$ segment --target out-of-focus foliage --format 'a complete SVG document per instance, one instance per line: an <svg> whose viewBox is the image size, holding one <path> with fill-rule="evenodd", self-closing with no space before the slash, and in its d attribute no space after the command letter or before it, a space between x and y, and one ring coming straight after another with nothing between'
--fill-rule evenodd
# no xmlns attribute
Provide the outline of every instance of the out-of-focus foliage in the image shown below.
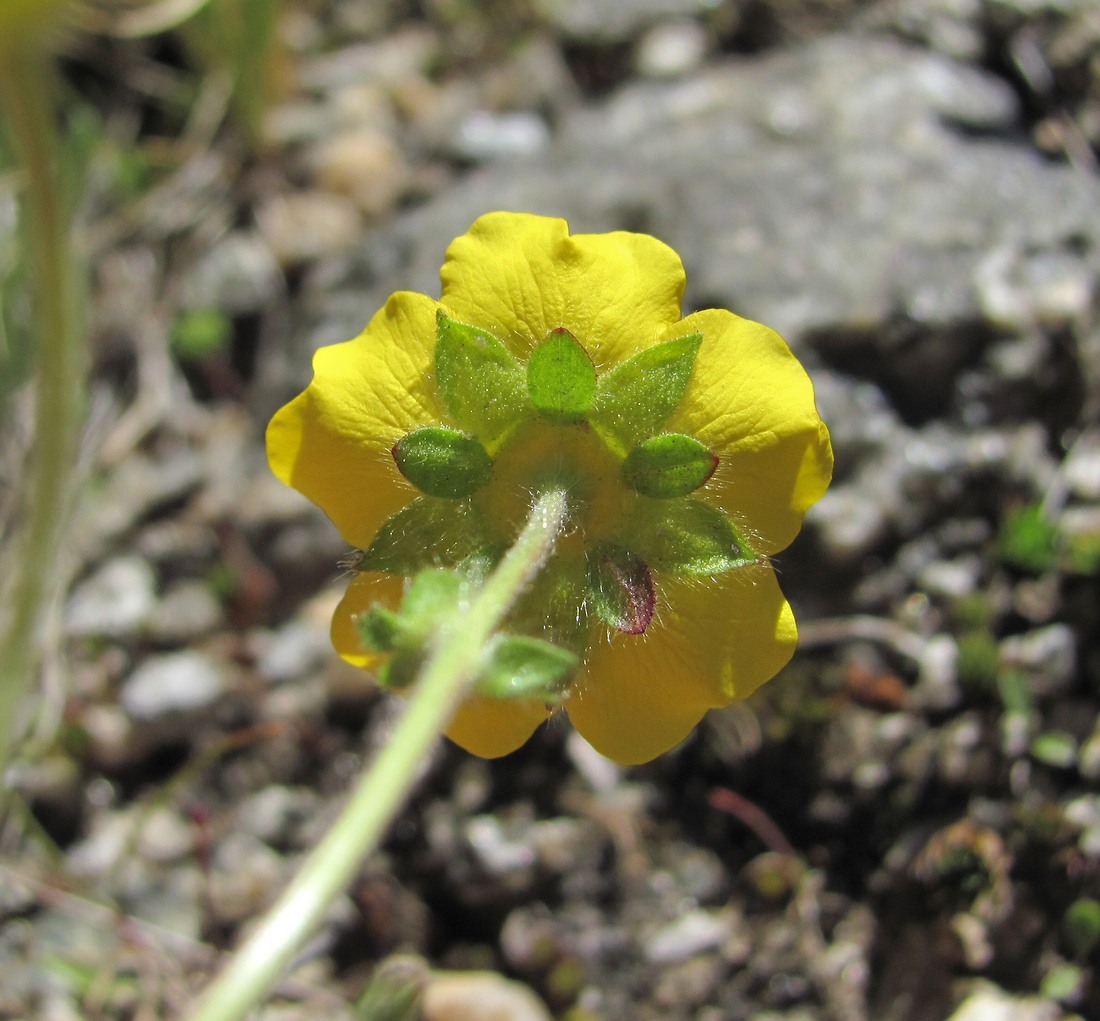
<svg viewBox="0 0 1100 1021"><path fill-rule="evenodd" d="M201 68L229 75L232 83L232 105L242 130L253 147L257 146L261 138L263 117L275 77L279 0L217 0L204 5L182 28L189 50Z"/></svg>
<svg viewBox="0 0 1100 1021"><path fill-rule="evenodd" d="M1040 504L1028 504L1009 512L1002 525L999 542L999 554L1004 563L1024 571L1038 574L1058 568L1081 574L1093 574L1100 568L1100 537L1093 535L1066 535L1046 513Z"/></svg>

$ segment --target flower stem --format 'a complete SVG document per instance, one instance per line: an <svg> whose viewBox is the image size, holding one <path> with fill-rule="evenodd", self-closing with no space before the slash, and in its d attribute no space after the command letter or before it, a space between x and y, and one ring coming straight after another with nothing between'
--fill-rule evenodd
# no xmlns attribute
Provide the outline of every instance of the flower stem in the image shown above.
<svg viewBox="0 0 1100 1021"><path fill-rule="evenodd" d="M405 800L425 756L447 722L478 667L486 643L553 550L565 518L566 496L556 489L538 497L517 540L469 604L444 624L412 692L405 712L389 742L362 777L335 823L309 856L287 889L207 990L189 1017L191 1021L237 1021L259 1002L321 920L331 904L349 884L368 853L374 850Z"/></svg>
<svg viewBox="0 0 1100 1021"><path fill-rule="evenodd" d="M83 421L84 397L85 336L80 326L74 261L63 192L54 107L50 99L49 55L30 41L26 45L0 46L0 101L23 174L25 220L23 234L29 284L33 297L32 343L36 346L37 386L33 446L23 513L21 542L8 554L13 556L0 617L0 778L13 751L20 712L25 704L35 672L43 607L54 594L57 557L71 501L73 476ZM0 818L5 804L4 785L0 782Z"/></svg>

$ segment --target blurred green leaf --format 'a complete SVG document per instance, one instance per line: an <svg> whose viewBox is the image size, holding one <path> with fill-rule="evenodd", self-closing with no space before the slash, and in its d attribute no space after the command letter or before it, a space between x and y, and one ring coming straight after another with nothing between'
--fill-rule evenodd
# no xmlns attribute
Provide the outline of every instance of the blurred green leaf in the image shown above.
<svg viewBox="0 0 1100 1021"><path fill-rule="evenodd" d="M1064 963L1053 966L1043 977L1040 984L1040 994L1048 999L1062 1002L1073 1002L1080 995L1084 978L1082 969L1073 964Z"/></svg>
<svg viewBox="0 0 1100 1021"><path fill-rule="evenodd" d="M1067 943L1074 954L1081 958L1087 958L1100 943L1100 902L1092 898L1080 898L1072 903L1066 911L1063 921L1063 929Z"/></svg>
<svg viewBox="0 0 1100 1021"><path fill-rule="evenodd" d="M200 68L228 72L233 84L232 107L245 135L253 146L258 146L262 135L262 123L274 77L279 0L219 0L201 7L181 28L189 48Z"/></svg>
<svg viewBox="0 0 1100 1021"><path fill-rule="evenodd" d="M1029 504L1010 512L1003 522L999 538L998 550L1001 560L1011 566L1033 573L1043 573L1054 568L1057 562L1059 546L1059 537L1057 528L1043 513L1041 506L1037 504Z"/></svg>
<svg viewBox="0 0 1100 1021"><path fill-rule="evenodd" d="M171 336L171 348L180 361L199 361L211 355L227 351L233 329L232 322L224 312L216 309L201 309L183 313L174 325Z"/></svg>
<svg viewBox="0 0 1100 1021"><path fill-rule="evenodd" d="M1049 731L1035 736L1031 746L1031 754L1037 760L1047 765L1064 769L1073 767L1077 763L1078 751L1077 741L1072 735L1062 731Z"/></svg>

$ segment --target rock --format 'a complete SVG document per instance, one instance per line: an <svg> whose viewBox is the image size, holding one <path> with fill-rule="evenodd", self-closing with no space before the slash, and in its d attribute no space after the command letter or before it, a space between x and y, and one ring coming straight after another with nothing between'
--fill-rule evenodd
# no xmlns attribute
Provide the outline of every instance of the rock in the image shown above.
<svg viewBox="0 0 1100 1021"><path fill-rule="evenodd" d="M93 520L87 526L98 542L105 545L113 539L119 539L133 528L134 523L168 505L184 500L203 484L202 464L196 452L178 449L171 457L160 458L141 452L130 452L111 473L105 486L95 494L89 512Z"/></svg>
<svg viewBox="0 0 1100 1021"><path fill-rule="evenodd" d="M706 13L715 6L707 0L633 0L629 4L614 0L536 0L536 9L566 38L591 46L626 42L637 36L647 27L659 21L670 19L688 18Z"/></svg>
<svg viewBox="0 0 1100 1021"><path fill-rule="evenodd" d="M83 795L83 778L80 764L66 755L55 753L26 759L18 758L6 769L5 780L11 790L16 791L28 807L32 806L38 820L46 820L45 826L53 839L67 839L60 835L80 832Z"/></svg>
<svg viewBox="0 0 1100 1021"><path fill-rule="evenodd" d="M209 708L227 691L228 681L226 667L205 654L193 650L169 654L150 656L139 665L125 682L120 693L120 702L134 721L148 722L179 714L188 714Z"/></svg>
<svg viewBox="0 0 1100 1021"><path fill-rule="evenodd" d="M482 866L493 876L502 876L528 872L534 865L537 857L526 839L526 826L523 833L509 834L508 829L496 816L482 815L470 819L465 828L466 838Z"/></svg>
<svg viewBox="0 0 1100 1021"><path fill-rule="evenodd" d="M66 633L76 637L97 635L119 639L137 634L155 608L156 575L145 559L135 556L122 556L109 561L76 588L65 609L64 624Z"/></svg>
<svg viewBox="0 0 1100 1021"><path fill-rule="evenodd" d="M924 644L918 663L918 680L911 692L917 705L929 710L938 711L954 708L962 701L962 693L959 686L957 668L959 651L956 639L947 633L930 636Z"/></svg>
<svg viewBox="0 0 1100 1021"><path fill-rule="evenodd" d="M906 429L884 430L882 447L850 452L860 457L859 468L848 477L840 477L806 517L820 535L827 555L840 562L857 560L885 540L896 537L923 536L929 521L945 509L955 506L964 492L972 491L992 474L1005 481L1013 477L1034 491L1044 491L1058 468L1047 450L1046 430L1032 422L1013 428L984 428L962 433L938 421L917 430ZM930 562L920 557L910 568L918 573Z"/></svg>
<svg viewBox="0 0 1100 1021"><path fill-rule="evenodd" d="M320 628L315 620L307 619L290 621L274 632L265 634L263 640L257 640L258 650L257 670L264 679L272 683L282 683L301 678L330 658L332 654L328 631L328 620Z"/></svg>
<svg viewBox="0 0 1100 1021"><path fill-rule="evenodd" d="M272 302L283 286L283 277L277 261L267 242L258 231L242 231L227 234L193 263L181 286L181 304L188 309L217 309L231 316L245 315L259 311Z"/></svg>
<svg viewBox="0 0 1100 1021"><path fill-rule="evenodd" d="M320 143L311 159L317 185L326 190L349 198L362 213L376 218L390 211L404 191L409 174L403 155L389 134L374 128L362 128L345 132Z"/></svg>
<svg viewBox="0 0 1100 1021"><path fill-rule="evenodd" d="M974 592L978 585L982 569L982 558L976 554L969 554L958 558L946 560L934 560L922 568L917 579L921 589L930 594L956 601Z"/></svg>
<svg viewBox="0 0 1100 1021"><path fill-rule="evenodd" d="M544 973L562 954L561 940L553 919L542 904L520 905L510 912L501 928L499 941L501 950L510 968L526 973Z"/></svg>
<svg viewBox="0 0 1100 1021"><path fill-rule="evenodd" d="M869 794L886 784L894 775L893 765L906 747L923 732L923 727L912 714L898 712L886 714L852 705L832 721L826 734L822 754L828 779L834 782L850 782L859 790Z"/></svg>
<svg viewBox="0 0 1100 1021"><path fill-rule="evenodd" d="M134 546L138 552L161 567L166 574L193 571L197 573L207 567L218 551L217 536L206 522L197 520L182 520L178 518L161 518L142 528Z"/></svg>
<svg viewBox="0 0 1100 1021"><path fill-rule="evenodd" d="M196 580L184 580L169 587L148 616L148 633L153 640L169 644L184 644L209 634L218 628L224 620L222 605L212 591L208 583Z"/></svg>
<svg viewBox="0 0 1100 1021"><path fill-rule="evenodd" d="M346 196L319 191L308 190L270 197L256 212L260 228L282 267L292 266L342 252L352 246L361 229L360 216L355 203Z"/></svg>
<svg viewBox="0 0 1100 1021"><path fill-rule="evenodd" d="M97 768L112 771L132 765L139 761L146 751L144 744L138 737L134 721L121 707L111 704L94 704L86 707L81 711L80 726L88 740L86 759Z"/></svg>
<svg viewBox="0 0 1100 1021"><path fill-rule="evenodd" d="M1100 859L1100 796L1092 795L1081 795L1066 803L1063 810L1065 821L1080 831L1078 845L1082 853L1092 859Z"/></svg>
<svg viewBox="0 0 1100 1021"><path fill-rule="evenodd" d="M1086 780L1095 781L1100 780L1100 718L1098 718L1090 734L1081 746L1078 767L1081 774Z"/></svg>
<svg viewBox="0 0 1100 1021"><path fill-rule="evenodd" d="M485 110L475 110L462 119L451 142L451 150L461 159L476 163L511 157L531 156L545 149L551 140L547 123L537 114L524 111L517 111L497 113Z"/></svg>
<svg viewBox="0 0 1100 1021"><path fill-rule="evenodd" d="M289 863L255 836L241 831L232 831L217 841L210 876L210 899L220 921L239 921L255 915L270 904L274 894L283 884L289 869Z"/></svg>
<svg viewBox="0 0 1100 1021"><path fill-rule="evenodd" d="M273 688L264 695L260 704L260 714L265 719L285 722L295 728L306 726L323 726L330 700L324 684L317 680L302 684L281 685Z"/></svg>
<svg viewBox="0 0 1100 1021"><path fill-rule="evenodd" d="M774 326L802 352L812 343L837 368L875 383L913 424L966 407L967 394L955 392L960 371L978 357L999 329L1026 329L1034 316L1064 315L1079 300L1082 272L1095 279L1100 248L1100 180L1043 158L1014 139L1019 117L1016 99L1006 82L948 58L883 39L836 35L792 50L707 68L674 83L656 82L626 85L604 103L567 114L550 146L533 158L484 169L367 237L348 263L344 283L304 293L305 336L311 344L353 336L393 290L403 288L435 294L444 246L486 209L509 208L567 216L577 231L639 226L668 242L688 259L687 309L719 304ZM1038 288L1038 307L1000 310L991 322L976 286L997 251L1027 252L1030 294ZM606 167L628 163L632 173L609 175Z"/></svg>
<svg viewBox="0 0 1100 1021"><path fill-rule="evenodd" d="M736 919L728 912L697 909L686 913L671 923L659 929L644 941L643 953L649 962L663 965L681 961L700 953L718 947L732 935Z"/></svg>
<svg viewBox="0 0 1100 1021"><path fill-rule="evenodd" d="M440 40L431 28L417 22L374 41L345 46L310 61L300 69L301 84L310 89L321 91L363 82L369 82L392 86L424 73L439 56Z"/></svg>
<svg viewBox="0 0 1100 1021"><path fill-rule="evenodd" d="M983 0L888 0L887 3L872 6L865 21L868 27L881 28L888 27L907 39L914 40L950 57L978 64L985 53L985 38L981 22L983 11Z"/></svg>
<svg viewBox="0 0 1100 1021"><path fill-rule="evenodd" d="M694 20L665 21L648 30L639 42L635 56L635 66L642 76L650 78L676 78L696 70L702 63L712 42L712 37L703 25Z"/></svg>
<svg viewBox="0 0 1100 1021"><path fill-rule="evenodd" d="M138 846L141 855L153 862L164 863L180 860L195 853L196 835L190 822L165 806L153 810L141 819Z"/></svg>
<svg viewBox="0 0 1100 1021"><path fill-rule="evenodd" d="M1081 434L1070 449L1063 465L1063 473L1068 491L1081 499L1095 503L1100 502L1100 429L1094 428Z"/></svg>
<svg viewBox="0 0 1100 1021"><path fill-rule="evenodd" d="M1037 997L1019 997L1010 995L991 983L979 982L950 1016L949 1021L1071 1021L1057 1004Z"/></svg>
<svg viewBox="0 0 1100 1021"><path fill-rule="evenodd" d="M716 955L691 957L667 967L663 967L653 992L653 998L656 1003L679 1013L686 1006L700 1006L713 999L722 982L727 970L727 963Z"/></svg>
<svg viewBox="0 0 1100 1021"><path fill-rule="evenodd" d="M1090 266L1080 254L1066 250L1028 252L1009 246L992 249L977 267L974 278L979 304L986 319L994 325L1013 330L1034 326L1056 328L1082 321L1091 306L1096 280L1095 268Z"/></svg>
<svg viewBox="0 0 1100 1021"><path fill-rule="evenodd" d="M576 106L580 99L578 86L559 45L549 36L541 33L531 37L518 39L510 47L510 54L504 62L486 69L485 77L478 88L479 101L491 110L535 110L548 115L554 124L566 110Z"/></svg>
<svg viewBox="0 0 1100 1021"><path fill-rule="evenodd" d="M259 838L267 845L278 848L287 846L291 844L300 825L318 811L318 800L316 794L308 788L270 785L252 793L241 802L237 809L237 823L242 830Z"/></svg>
<svg viewBox="0 0 1100 1021"><path fill-rule="evenodd" d="M1059 623L1036 629L1025 634L1006 638L1001 644L1002 667L1022 671L1029 677L1029 689L1039 695L1065 694L1075 680L1077 637L1068 625Z"/></svg>
<svg viewBox="0 0 1100 1021"><path fill-rule="evenodd" d="M422 995L421 1010L424 1021L552 1021L549 1011L528 987L490 972L448 973L440 972L434 974L427 982Z"/></svg>
<svg viewBox="0 0 1100 1021"><path fill-rule="evenodd" d="M987 741L983 740L983 731L980 718L973 711L957 714L948 724L941 728L937 767L941 777L949 784L968 789L973 786L986 783L996 767Z"/></svg>

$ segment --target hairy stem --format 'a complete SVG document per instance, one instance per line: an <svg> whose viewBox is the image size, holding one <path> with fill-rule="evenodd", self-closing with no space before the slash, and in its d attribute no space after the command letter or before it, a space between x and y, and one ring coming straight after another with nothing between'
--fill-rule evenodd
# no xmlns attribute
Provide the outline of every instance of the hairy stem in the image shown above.
<svg viewBox="0 0 1100 1021"><path fill-rule="evenodd" d="M413 687L409 703L387 746L363 775L340 816L306 860L297 876L208 989L190 1016L190 1021L237 1021L258 1004L323 917L327 909L347 887L368 854L376 848L406 798L420 766L477 671L486 643L553 550L566 514L566 494L555 490L538 497L516 542L467 607L456 613L441 629L433 649Z"/></svg>
<svg viewBox="0 0 1100 1021"><path fill-rule="evenodd" d="M24 223L22 232L32 303L31 341L35 349L36 391L33 444L20 527L8 552L7 581L0 610L0 779L12 753L20 714L28 698L37 665L42 610L54 595L57 558L72 499L72 485L84 414L85 337L80 322L76 285L77 275L65 206L54 108L50 98L49 56L33 43L0 48L0 103L22 174ZM0 817L6 799L0 782Z"/></svg>

